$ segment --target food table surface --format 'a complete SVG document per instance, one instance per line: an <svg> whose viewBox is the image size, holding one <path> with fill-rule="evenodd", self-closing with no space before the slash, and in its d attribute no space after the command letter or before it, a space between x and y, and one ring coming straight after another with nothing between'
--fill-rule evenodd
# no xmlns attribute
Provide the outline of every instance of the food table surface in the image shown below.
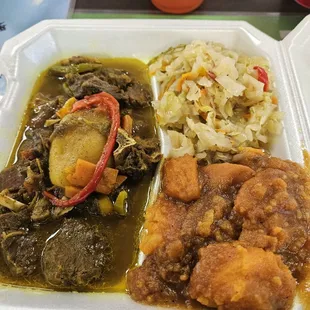
<svg viewBox="0 0 310 310"><path fill-rule="evenodd" d="M221 0L211 1L205 0L201 6L195 11L189 14L181 15L174 15L166 14L160 11L152 4L150 0L120 0L116 1L104 0L76 0L74 8L71 17L76 18L149 18L161 19L165 18L172 19L191 19L214 20L244 20L276 39L281 39L301 21L310 11L298 4L293 0L250 0L246 1L242 0Z"/></svg>

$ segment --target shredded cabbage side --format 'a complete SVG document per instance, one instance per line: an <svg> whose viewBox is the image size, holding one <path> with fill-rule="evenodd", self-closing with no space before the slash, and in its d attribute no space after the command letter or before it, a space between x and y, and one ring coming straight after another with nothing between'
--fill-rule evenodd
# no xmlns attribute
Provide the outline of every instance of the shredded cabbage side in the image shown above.
<svg viewBox="0 0 310 310"><path fill-rule="evenodd" d="M156 57L149 65L150 75L155 76L160 88L160 94L158 100L153 101L153 105L159 125L167 129L172 144L171 156L177 157L188 153L202 160L211 151L218 153L217 157L224 161L230 157L225 154L234 154L242 147L259 147L263 144L269 143L272 137L281 133L283 114L278 111L277 100L273 87L273 78L268 60L263 57L252 57L239 54L217 43L200 41L194 41L187 45L182 45L172 48ZM269 80L269 86L268 91L264 91L264 83L258 81L258 75L255 66L259 66L267 72Z"/></svg>

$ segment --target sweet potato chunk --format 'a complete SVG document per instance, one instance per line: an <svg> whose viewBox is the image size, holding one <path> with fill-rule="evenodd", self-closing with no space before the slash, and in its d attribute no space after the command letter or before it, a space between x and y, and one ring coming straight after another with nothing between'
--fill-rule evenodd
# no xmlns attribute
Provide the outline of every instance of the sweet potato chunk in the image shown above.
<svg viewBox="0 0 310 310"><path fill-rule="evenodd" d="M209 307L218 307L219 309L244 310L259 310L263 309L278 310L290 309L293 300L296 283L288 268L284 264L279 256L261 249L252 247L245 248L238 244L226 243L212 244L199 250L199 261L194 270L191 276L189 288L189 293L192 298Z"/></svg>
<svg viewBox="0 0 310 310"><path fill-rule="evenodd" d="M145 217L145 221L144 228L148 231L143 236L140 244L140 248L143 253L147 255L151 254L159 247L163 244L172 241L177 240L180 236L180 229L182 225L182 222L186 215L186 208L179 203L175 202L170 199L168 199L162 194L160 194L155 203L147 209ZM173 213L173 217L169 216Z"/></svg>
<svg viewBox="0 0 310 310"><path fill-rule="evenodd" d="M242 184L253 176L255 172L250 168L246 166L236 164L224 163L219 164L214 164L203 167L202 170L208 181L208 185L210 189L220 189L224 191L229 190L233 186L240 187Z"/></svg>
<svg viewBox="0 0 310 310"><path fill-rule="evenodd" d="M184 202L189 202L198 199L200 196L200 188L198 180L198 170L197 159L187 154L182 157L167 159L164 165L163 188L164 192L169 196L180 200Z"/></svg>

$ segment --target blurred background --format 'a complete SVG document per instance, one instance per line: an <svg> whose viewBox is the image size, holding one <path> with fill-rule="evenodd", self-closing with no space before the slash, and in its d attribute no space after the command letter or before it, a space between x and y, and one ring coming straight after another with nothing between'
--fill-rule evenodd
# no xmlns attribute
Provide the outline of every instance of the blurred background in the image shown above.
<svg viewBox="0 0 310 310"><path fill-rule="evenodd" d="M115 1L107 0L0 0L0 48L4 41L42 20L47 19L82 18L156 18L206 19L215 20L242 20L247 21L253 25L276 39L281 39L301 21L306 15L310 13L310 0L217 0L215 1L207 0L119 0ZM171 13L186 13L181 15L176 15Z"/></svg>
<svg viewBox="0 0 310 310"><path fill-rule="evenodd" d="M73 12L75 1L65 0L0 0L0 46L8 39L18 33L26 29L42 20L47 19L68 18Z"/></svg>

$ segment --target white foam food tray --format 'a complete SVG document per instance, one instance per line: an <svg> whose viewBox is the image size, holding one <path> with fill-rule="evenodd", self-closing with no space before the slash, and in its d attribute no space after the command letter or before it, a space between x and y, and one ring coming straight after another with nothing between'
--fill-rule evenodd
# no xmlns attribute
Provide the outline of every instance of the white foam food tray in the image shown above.
<svg viewBox="0 0 310 310"><path fill-rule="evenodd" d="M310 14L282 42L276 41L245 22L219 21L161 20L61 20L45 21L38 24L6 42L0 54L0 72L7 78L7 89L0 101L0 170L5 166L15 141L30 94L39 73L58 60L75 55L123 57L134 57L146 62L159 53L180 43L188 43L195 39L220 42L229 48L251 55L262 55L269 59L274 74L279 103L279 109L285 113L283 133L276 141L271 151L272 155L302 163L303 159L302 148L310 150L310 126L308 122L310 113ZM94 294L53 292L0 286L0 309L93 309L117 310L122 309L150 309L154 307L136 304L126 294L106 293L98 293ZM168 146L167 141L162 141L164 154ZM296 302L294 309L301 309L301 305ZM164 136L160 131L160 135L164 140ZM158 91L154 85L154 92Z"/></svg>

